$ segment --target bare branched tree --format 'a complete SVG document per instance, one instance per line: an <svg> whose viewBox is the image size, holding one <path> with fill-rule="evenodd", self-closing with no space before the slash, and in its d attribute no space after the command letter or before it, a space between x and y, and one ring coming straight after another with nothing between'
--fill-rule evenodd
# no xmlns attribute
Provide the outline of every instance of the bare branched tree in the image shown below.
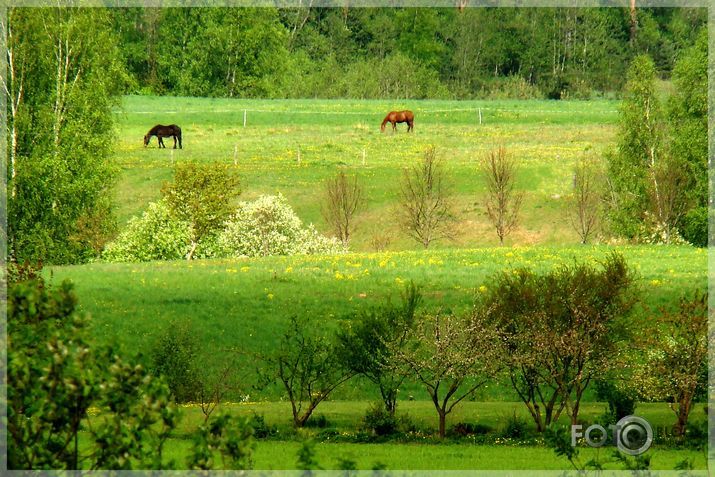
<svg viewBox="0 0 715 477"><path fill-rule="evenodd" d="M400 224L409 235L427 248L433 241L445 238L454 238L454 231L453 226L456 220L447 180L447 174L442 164L437 160L434 147L430 147L426 151L422 162L404 171L399 195L398 216Z"/></svg>
<svg viewBox="0 0 715 477"><path fill-rule="evenodd" d="M355 223L354 218L356 213L362 205L364 201L364 191L358 180L357 176L349 177L341 170L337 175L326 181L323 206L321 210L323 217L332 229L336 237L346 246L349 244L350 237L355 228Z"/></svg>
<svg viewBox="0 0 715 477"><path fill-rule="evenodd" d="M570 201L569 214L569 218L572 226L579 236L582 244L586 244L590 236L596 229L601 210L601 194L598 182L598 173L593 163L587 160L581 160L576 165L574 170L573 189L573 194Z"/></svg>
<svg viewBox="0 0 715 477"><path fill-rule="evenodd" d="M495 228L501 244L505 243L504 239L518 224L518 214L524 195L515 191L516 173L516 162L508 156L504 148L500 147L495 151L491 151L482 162L481 168L487 184L486 208L488 216Z"/></svg>

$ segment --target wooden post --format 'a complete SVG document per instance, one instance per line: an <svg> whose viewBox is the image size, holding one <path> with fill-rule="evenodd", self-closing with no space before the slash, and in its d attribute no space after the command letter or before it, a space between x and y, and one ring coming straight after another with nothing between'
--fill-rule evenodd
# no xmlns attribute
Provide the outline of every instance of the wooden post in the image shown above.
<svg viewBox="0 0 715 477"><path fill-rule="evenodd" d="M246 127L247 119L247 111L248 110L244 109L243 122L243 127Z"/></svg>
<svg viewBox="0 0 715 477"><path fill-rule="evenodd" d="M480 126L482 123L482 115L481 108L478 109L479 121Z"/></svg>
<svg viewBox="0 0 715 477"><path fill-rule="evenodd" d="M233 158L234 165L237 165L237 145L238 144L234 145L234 149Z"/></svg>

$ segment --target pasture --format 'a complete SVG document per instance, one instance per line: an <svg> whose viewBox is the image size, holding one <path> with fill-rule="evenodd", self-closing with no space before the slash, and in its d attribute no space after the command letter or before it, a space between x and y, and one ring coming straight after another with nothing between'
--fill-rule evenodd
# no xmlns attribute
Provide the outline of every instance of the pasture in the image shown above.
<svg viewBox="0 0 715 477"><path fill-rule="evenodd" d="M329 330L349 321L351 313L388 301L397 301L403 284L413 281L424 290L424 310L467 311L490 277L504 270L528 267L543 271L576 261L596 264L614 249L623 254L638 275L637 284L644 300L632 318L646 331L652 314L661 307L673 308L683 291L706 286L706 251L686 246L638 246L580 245L567 217L574 162L586 156L598 160L614 145L618 103L611 101L570 102L532 101L381 101L243 100L159 97L126 97L118 117L116 210L121 225L160 197L161 184L172 178L174 164L181 161L233 163L241 181L242 201L281 192L303 220L327 231L320 212L322 182L341 168L360 177L368 196L348 255L306 256L116 264L100 263L50 268L46 272L54 283L68 278L75 283L81 308L93 316L92 334L102 343L115 344L124 353L147 357L162 332L177 323L187 324L199 341L201 368L214 373L229 361L235 364L241 383L218 409L242 415L259 414L285 434L257 443L255 468L285 469L295 466L300 441L309 436L321 442L316 449L318 461L326 468L338 467L340 459L354 460L358 468L371 469L377 462L393 469L500 469L513 468L566 469L570 465L536 438L524 443L505 441L441 443L429 436L436 428L436 414L424 391L414 382L401 387L397 413L406 413L425 436L408 442L358 443L351 441L369 404L380 398L372 384L353 378L314 413L326 416L333 433L313 429L294 431L290 425L290 410L279 387L255 388L249 375L255 369L251 354L274 348L291 315L303 316ZM448 167L459 213L458 236L424 251L403 235L394 223L397 186L402 170L417 161L431 144ZM485 188L477 167L482 156L501 145L519 160L518 187L525 195L519 227L501 248L480 204ZM448 426L462 421L490 425L497 434L510 415L527 416L523 405L507 384L495 382L449 416ZM156 139L145 149L141 138L154 123L181 125L184 149L158 149ZM657 446L651 451L654 469L670 469L687 458L702 469L706 460L700 451ZM168 454L180 461L202 416L196 406L187 406L180 430L167 445ZM396 134L379 132L385 112L406 108L415 111L415 132L408 134L403 123ZM672 413L663 402L638 405L652 423L663 428L673 423ZM596 420L605 410L589 390L583 408L583 421ZM375 252L372 244L378 237L388 241L387 251ZM585 460L596 456L596 450L582 449ZM693 411L694 422L702 420L702 412Z"/></svg>
<svg viewBox="0 0 715 477"><path fill-rule="evenodd" d="M121 172L116 194L120 224L143 211L148 203L159 198L161 185L172 178L172 162L186 161L235 163L242 185L242 200L251 200L262 194L283 193L303 221L325 231L326 226L321 216L322 182L341 168L359 177L366 190L366 204L357 217L358 225L352 244L353 251L373 251L372 238L387 236L392 251L416 248L393 223L401 170L420 160L426 148L432 144L449 171L459 220L456 240L438 246L457 248L490 246L499 243L485 216L482 202L484 184L478 169L479 160L489 151L503 145L520 163L517 188L525 192L521 224L507 243L524 245L573 243L578 241L568 222L566 198L572 186L574 161L586 157L601 159L604 152L613 146L618 103L614 101L567 102L547 101L463 101L249 100L127 96L118 115L119 129L116 162ZM158 149L155 138L146 150L141 142L148 129L158 123L180 125L183 135L184 150ZM380 124L387 111L408 108L415 112L415 131L407 135L405 123L398 125L397 133L380 133Z"/></svg>

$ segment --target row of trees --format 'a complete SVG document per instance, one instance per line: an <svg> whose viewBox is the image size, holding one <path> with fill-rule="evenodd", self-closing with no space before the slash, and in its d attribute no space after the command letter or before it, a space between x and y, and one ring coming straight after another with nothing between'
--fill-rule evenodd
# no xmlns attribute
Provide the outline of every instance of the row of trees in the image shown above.
<svg viewBox="0 0 715 477"><path fill-rule="evenodd" d="M399 389L407 379L421 384L436 408L440 436L445 437L447 417L458 404L489 384L507 381L529 411L538 432L546 431L564 413L577 424L582 399L592 382L606 379L623 393L670 402L677 418L676 433L682 437L695 399L704 389L707 365L707 299L701 294L684 297L678 310L647 311L654 319L645 339L631 313L639 300L633 274L622 257L613 253L602 262L600 270L588 264L572 264L541 274L525 268L495 275L479 294L472 312L463 315L444 312L420 313L421 296L413 284L404 290L402 303L370 309L344 318L344 325L337 333L318 332L306 321L293 318L277 349L261 354L263 382L279 381L292 405L293 423L298 427L304 426L318 405L339 386L359 374L379 388L385 412L394 419Z"/></svg>
<svg viewBox="0 0 715 477"><path fill-rule="evenodd" d="M697 9L533 8L466 9L444 8L318 8L309 3L305 7L280 9L180 8L117 9L112 12L113 24L137 91L201 96L418 98L441 97L469 98L494 92L510 95L525 94L543 95L554 98L589 95L591 90L618 91L629 60L640 52L654 55L659 71L667 77L680 51L694 42L693 32L706 23L706 11ZM516 84L500 81L511 76L522 80ZM393 71L411 71L410 75L395 75Z"/></svg>

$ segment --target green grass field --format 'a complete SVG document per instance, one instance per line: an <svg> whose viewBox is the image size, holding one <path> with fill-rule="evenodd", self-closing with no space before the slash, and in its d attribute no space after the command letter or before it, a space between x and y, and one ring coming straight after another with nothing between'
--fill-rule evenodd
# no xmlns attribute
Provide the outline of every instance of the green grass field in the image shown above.
<svg viewBox="0 0 715 477"><path fill-rule="evenodd" d="M359 224L352 246L355 251L371 251L371 238L376 234L390 236L395 251L415 247L392 223L401 170L419 160L427 147L433 145L450 173L459 219L457 240L442 244L449 247L479 247L499 243L486 219L481 201L485 187L478 170L478 162L489 151L503 145L519 162L518 188L525 192L521 226L508 242L520 244L552 244L573 243L578 240L568 223L566 199L572 184L572 164L581 157L599 158L614 142L618 103L611 101L570 102L548 101L412 101L408 102L300 100L246 100L157 97L127 97L118 116L120 137L115 161L122 171L116 194L120 222L144 210L149 202L159 198L161 184L172 177L172 162L187 161L235 163L242 182L242 200L250 200L261 194L283 193L302 219L326 230L320 211L322 181L343 168L359 177L366 188L366 206L357 218ZM171 151L171 139L166 150L158 150L155 137L147 149L142 146L142 136L156 123L176 123L182 127L184 150ZM380 132L379 126L387 110L409 108L415 111L415 133L407 135L405 124L398 125L398 133ZM247 126L243 127L244 109L247 113ZM479 124L478 110L482 111L483 124Z"/></svg>
<svg viewBox="0 0 715 477"><path fill-rule="evenodd" d="M686 290L706 287L706 251L686 246L580 246L567 218L567 197L572 183L572 164L583 156L597 159L614 146L618 103L609 101L572 102L532 101L410 101L275 101L149 97L127 97L119 113L119 140L115 160L121 172L115 194L120 225L160 197L161 184L172 177L172 165L180 161L223 162L234 165L242 181L242 200L282 192L303 220L327 230L320 215L321 183L342 167L362 178L368 196L352 246L353 253L336 256L307 256L117 264L100 263L46 269L53 282L69 279L75 282L81 308L93 316L92 332L100 342L116 344L124 353L147 356L160 334L177 322L188 323L201 345L201 365L208 373L235 358L243 377L255 367L247 355L272 348L291 315L302 315L327 328L337 326L352 312L390 300L397 301L402 286L411 279L424 290L424 310L467 310L493 274L522 266L543 270L578 261L596 263L613 250L623 254L637 273L643 304L633 318L647 330L649 316L661 307L672 307ZM359 468L369 469L379 462L393 469L568 469L569 463L537 440L521 446L511 442L478 443L461 441L440 443L430 436L436 427L436 415L425 393L413 382L401 388L399 412L408 414L425 433L425 441L359 444L346 440L335 442L311 429L297 434L289 426L289 407L278 388L253 389L249 379L227 399L248 402L221 406L226 412L263 415L268 423L285 430L286 437L259 441L255 456L255 469L293 469L302 438L318 437L317 458L324 468L335 468L340 459L354 460ZM423 251L401 233L393 221L398 179L403 168L418 160L427 146L434 145L450 171L460 216L457 239ZM519 187L525 194L521 225L501 248L480 203L485 188L478 172L478 160L499 145L507 148L519 161ZM508 386L495 382L449 416L448 427L460 421L490 424L496 432L513 413L527 415ZM354 379L317 409L339 432L356 433L367 407L379 397L371 384ZM149 148L142 147L142 136L157 122L182 126L184 150L157 149L155 138ZM705 468L704 453L655 445L652 453L654 469L671 469L686 458ZM181 462L201 416L197 408L187 406L181 428L166 450ZM415 134L380 132L379 125L386 111L405 108L416 111ZM665 404L641 404L637 410L656 426L669 427L675 420ZM588 393L581 418L595 420L605 409ZM370 246L374 235L390 236L388 251L377 253ZM595 450L583 449L584 461L595 456ZM694 411L693 420L703 420L703 412Z"/></svg>

